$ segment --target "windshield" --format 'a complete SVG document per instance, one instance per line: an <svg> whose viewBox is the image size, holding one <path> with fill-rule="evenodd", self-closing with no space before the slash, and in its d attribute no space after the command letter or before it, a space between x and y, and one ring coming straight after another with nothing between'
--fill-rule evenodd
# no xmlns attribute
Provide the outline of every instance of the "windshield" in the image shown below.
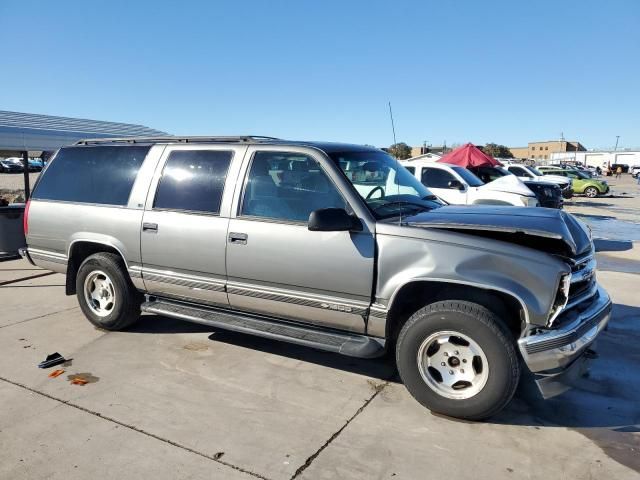
<svg viewBox="0 0 640 480"><path fill-rule="evenodd" d="M542 176L543 174L536 168L532 166L525 166L525 168L535 175L538 176Z"/></svg>
<svg viewBox="0 0 640 480"><path fill-rule="evenodd" d="M462 167L455 166L451 168L458 174L458 175L462 177L467 184L472 187L478 187L484 185L481 179L468 170Z"/></svg>
<svg viewBox="0 0 640 480"><path fill-rule="evenodd" d="M443 205L434 195L407 170L388 154L382 151L349 151L329 153L330 157L339 167L377 218L385 218L437 208Z"/></svg>

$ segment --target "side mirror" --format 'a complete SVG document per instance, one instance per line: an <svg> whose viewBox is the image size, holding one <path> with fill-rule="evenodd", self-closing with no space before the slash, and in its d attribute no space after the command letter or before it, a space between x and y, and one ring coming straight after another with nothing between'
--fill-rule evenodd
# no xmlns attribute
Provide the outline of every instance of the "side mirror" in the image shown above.
<svg viewBox="0 0 640 480"><path fill-rule="evenodd" d="M312 211L309 217L308 226L308 230L313 231L362 231L362 225L359 219L350 215L343 208L325 208Z"/></svg>
<svg viewBox="0 0 640 480"><path fill-rule="evenodd" d="M448 188L450 189L454 189L461 190L461 191L465 189L464 185L458 180L452 180L448 182Z"/></svg>

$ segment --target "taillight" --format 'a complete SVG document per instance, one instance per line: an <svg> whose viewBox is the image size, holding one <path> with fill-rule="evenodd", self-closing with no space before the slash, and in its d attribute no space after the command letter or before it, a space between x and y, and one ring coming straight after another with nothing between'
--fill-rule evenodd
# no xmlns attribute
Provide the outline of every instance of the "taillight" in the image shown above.
<svg viewBox="0 0 640 480"><path fill-rule="evenodd" d="M29 210L31 199L28 199L26 203L23 218L23 223L24 235L26 236L28 233L28 218Z"/></svg>

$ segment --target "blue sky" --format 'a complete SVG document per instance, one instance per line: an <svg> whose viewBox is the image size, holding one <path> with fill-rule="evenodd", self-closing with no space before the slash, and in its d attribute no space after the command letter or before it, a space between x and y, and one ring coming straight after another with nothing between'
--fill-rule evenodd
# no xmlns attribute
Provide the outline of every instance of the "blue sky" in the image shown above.
<svg viewBox="0 0 640 480"><path fill-rule="evenodd" d="M256 1L59 1L1 0L0 5L1 42L0 109L136 123L178 134L260 134L296 139L336 140L385 146L392 142L387 103L392 101L398 140L417 145L428 143L495 142L519 147L529 141L565 138L581 140L588 148L612 147L618 134L621 147L640 147L640 0L578 1L426 1L272 0Z"/></svg>

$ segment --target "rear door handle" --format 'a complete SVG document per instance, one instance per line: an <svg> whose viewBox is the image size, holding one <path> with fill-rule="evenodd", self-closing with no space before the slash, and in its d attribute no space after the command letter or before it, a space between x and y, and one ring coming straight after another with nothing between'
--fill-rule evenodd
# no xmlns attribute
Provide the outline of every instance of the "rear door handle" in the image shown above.
<svg viewBox="0 0 640 480"><path fill-rule="evenodd" d="M244 233L233 232L229 232L229 242L231 243L245 245L247 244L248 235Z"/></svg>
<svg viewBox="0 0 640 480"><path fill-rule="evenodd" d="M156 223L150 223L144 222L143 225L143 231L157 232L158 230L158 224Z"/></svg>

